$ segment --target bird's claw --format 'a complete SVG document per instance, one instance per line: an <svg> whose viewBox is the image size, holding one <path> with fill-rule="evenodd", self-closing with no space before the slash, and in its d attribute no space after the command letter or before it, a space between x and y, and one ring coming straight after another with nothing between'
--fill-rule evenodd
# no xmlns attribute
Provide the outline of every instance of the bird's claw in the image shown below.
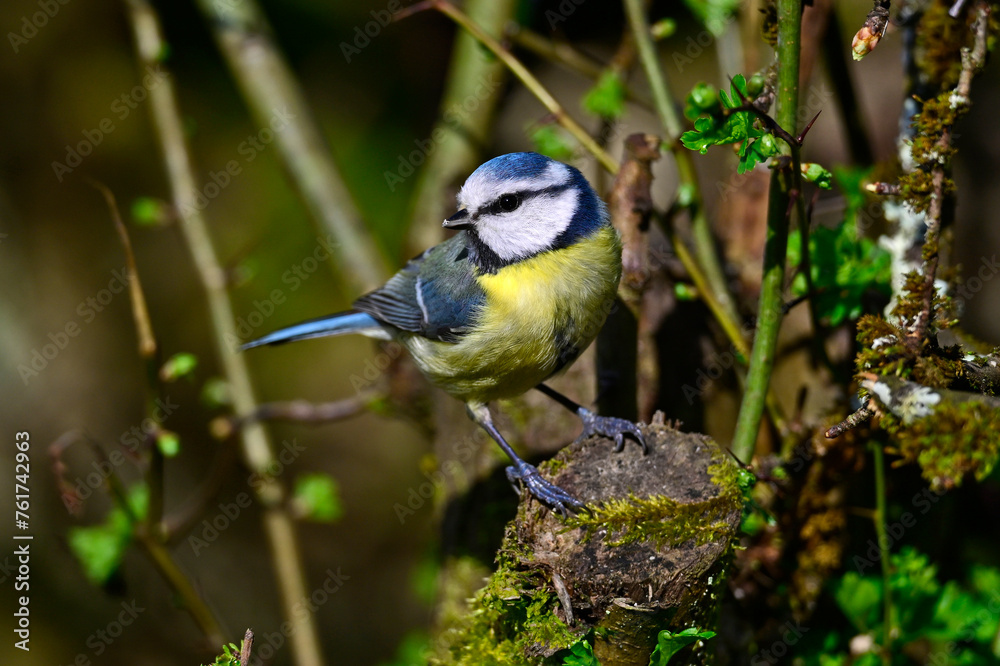
<svg viewBox="0 0 1000 666"><path fill-rule="evenodd" d="M642 448L644 454L648 453L648 446L638 425L625 419L606 416L600 416L588 410L584 410L580 415L583 422L584 428L579 439L584 439L593 435L597 435L613 439L615 444L614 448L615 452L621 452L624 448L624 439L627 434L634 439Z"/></svg>
<svg viewBox="0 0 1000 666"><path fill-rule="evenodd" d="M584 508L585 505L558 486L544 479L536 467L526 463L506 467L506 476L518 494L522 494L522 488L541 502L566 517L569 511L578 512Z"/></svg>

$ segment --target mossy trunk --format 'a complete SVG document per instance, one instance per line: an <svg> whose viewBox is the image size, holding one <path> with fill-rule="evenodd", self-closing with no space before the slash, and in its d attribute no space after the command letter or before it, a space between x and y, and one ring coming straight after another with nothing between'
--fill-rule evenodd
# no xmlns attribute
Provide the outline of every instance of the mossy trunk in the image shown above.
<svg viewBox="0 0 1000 666"><path fill-rule="evenodd" d="M593 510L565 519L532 500L522 500L516 519L508 526L495 571L463 611L444 618L436 640L432 664L487 664L562 663L567 650L584 637L603 666L648 664L661 630L679 631L692 626L713 628L720 587L728 565L730 549L742 516L743 497L737 482L737 466L714 441L702 435L682 433L662 423L661 415L642 430L651 449L646 456L631 442L622 453L614 453L612 441L594 437L567 447L541 468L552 480L588 505ZM678 654L670 663L707 663L709 650L697 645Z"/></svg>

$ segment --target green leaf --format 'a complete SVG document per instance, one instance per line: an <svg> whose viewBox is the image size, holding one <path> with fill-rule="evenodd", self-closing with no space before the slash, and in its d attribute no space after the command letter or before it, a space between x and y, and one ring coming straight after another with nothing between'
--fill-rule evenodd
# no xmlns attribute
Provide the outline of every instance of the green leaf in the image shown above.
<svg viewBox="0 0 1000 666"><path fill-rule="evenodd" d="M296 481L293 492L293 501L300 515L305 518L313 521L332 523L341 517L343 512L339 497L338 485L334 479L328 475L320 472L301 476Z"/></svg>
<svg viewBox="0 0 1000 666"><path fill-rule="evenodd" d="M853 220L847 218L834 230L820 225L811 231L809 241L812 280L817 293L813 294L812 303L819 317L833 326L860 316L866 295L873 291L889 296L891 292L891 255L869 238L858 237ZM795 266L801 262L801 237L797 229L789 234L788 260ZM795 297L806 295L807 285L804 276L800 272L792 283L792 292Z"/></svg>
<svg viewBox="0 0 1000 666"><path fill-rule="evenodd" d="M600 663L594 654L592 645L584 638L582 638L571 646L570 653L564 659L562 666L600 666Z"/></svg>
<svg viewBox="0 0 1000 666"><path fill-rule="evenodd" d="M594 87L589 90L583 100L583 107L590 113L601 118L610 119L618 119L622 114L625 107L625 86L620 74L613 70L607 69L601 75Z"/></svg>
<svg viewBox="0 0 1000 666"><path fill-rule="evenodd" d="M529 137L532 142L536 152L560 161L569 161L574 155L574 149L570 139L562 129L557 126L549 124L540 126L530 133Z"/></svg>
<svg viewBox="0 0 1000 666"><path fill-rule="evenodd" d="M668 38L676 32L676 21L670 18L664 18L657 21L651 26L650 30L654 40L660 40Z"/></svg>
<svg viewBox="0 0 1000 666"><path fill-rule="evenodd" d="M754 126L755 116L749 111L730 112L744 105L741 99L751 99L744 75L736 75L732 81L730 92L720 91L716 95L713 87L703 83L697 84L686 99L685 115L694 121L694 129L681 134L681 143L690 150L697 150L703 154L712 146L731 144L739 144L739 159L738 172L742 174L780 152L778 144L770 134Z"/></svg>
<svg viewBox="0 0 1000 666"><path fill-rule="evenodd" d="M131 209L131 215L134 223L138 226L162 226L169 220L169 207L167 203L160 199L149 197L138 197L132 202Z"/></svg>
<svg viewBox="0 0 1000 666"><path fill-rule="evenodd" d="M156 444L162 455L168 458L174 457L179 453L180 445L179 436L174 432L166 430L161 430L158 434L156 440Z"/></svg>
<svg viewBox="0 0 1000 666"><path fill-rule="evenodd" d="M181 352L173 355L161 366L159 373L162 380L166 382L172 382L182 377L190 376L197 366L198 362L197 357L193 354L185 352Z"/></svg>
<svg viewBox="0 0 1000 666"><path fill-rule="evenodd" d="M228 645L223 645L223 653L217 656L210 666L240 666L239 660L241 649L233 643L229 643Z"/></svg>
<svg viewBox="0 0 1000 666"><path fill-rule="evenodd" d="M81 564L88 579L95 585L102 585L108 581L118 568L132 538L133 526L127 514L123 509L116 507L109 511L103 524L89 527L74 527L69 530L68 541L71 550ZM137 519L141 520L145 516L148 505L148 492L145 484L138 484L129 491L128 503Z"/></svg>
<svg viewBox="0 0 1000 666"><path fill-rule="evenodd" d="M693 301L698 299L697 292L692 286L679 282L674 285L675 296L680 300L685 301Z"/></svg>
<svg viewBox="0 0 1000 666"><path fill-rule="evenodd" d="M210 408L221 408L229 406L232 402L228 382L219 377L212 377L205 381L200 394L200 398L203 404Z"/></svg>
<svg viewBox="0 0 1000 666"><path fill-rule="evenodd" d="M881 580L862 576L856 572L847 572L834 586L834 597L838 605L847 617L859 632L866 632L878 625L881 616L882 588Z"/></svg>
<svg viewBox="0 0 1000 666"><path fill-rule="evenodd" d="M401 641L393 658L389 661L382 661L378 666L423 666L427 664L429 648L431 644L430 636L426 632L419 630L414 630L406 634Z"/></svg>
<svg viewBox="0 0 1000 666"><path fill-rule="evenodd" d="M716 636L715 632L709 631L702 631L695 627L691 627L675 634L666 629L659 633L657 645L650 658L649 666L666 666L674 655L683 648L700 640L706 640Z"/></svg>

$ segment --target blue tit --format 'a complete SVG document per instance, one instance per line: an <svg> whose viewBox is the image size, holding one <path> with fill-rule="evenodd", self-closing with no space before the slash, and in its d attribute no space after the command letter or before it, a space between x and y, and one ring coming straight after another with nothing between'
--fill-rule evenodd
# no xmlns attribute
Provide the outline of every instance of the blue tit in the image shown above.
<svg viewBox="0 0 1000 666"><path fill-rule="evenodd" d="M515 489L522 487L542 502L562 513L583 507L581 503L564 490L542 478L536 468L519 458L492 422L488 402L515 397L535 387L579 415L584 423L584 436L598 434L615 439L615 451L621 451L627 434L647 450L640 429L628 420L598 416L542 383L571 364L596 337L615 301L621 270L621 244L605 206L579 170L535 153L513 153L493 158L474 171L458 193L459 210L442 224L459 233L415 257L383 286L357 299L350 312L331 315L284 328L244 345L243 349L298 340L351 333L400 342L429 381L466 404L470 417L496 441L514 463L505 471Z"/></svg>

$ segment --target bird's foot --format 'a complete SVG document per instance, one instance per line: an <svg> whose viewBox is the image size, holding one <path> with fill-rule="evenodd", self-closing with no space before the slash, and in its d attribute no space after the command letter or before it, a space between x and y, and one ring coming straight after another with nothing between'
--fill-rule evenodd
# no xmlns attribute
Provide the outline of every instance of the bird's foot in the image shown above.
<svg viewBox="0 0 1000 666"><path fill-rule="evenodd" d="M506 467L507 477L519 496L524 490L544 504L566 517L569 511L577 512L585 508L583 504L561 488L543 478L537 468L522 461L514 461L519 464Z"/></svg>
<svg viewBox="0 0 1000 666"><path fill-rule="evenodd" d="M584 428L579 439L584 439L593 435L597 435L613 439L615 443L614 452L621 452L624 447L624 439L626 435L634 439L642 448L644 454L648 453L648 446L638 425L628 420L614 417L600 416L586 409L581 407L578 413L583 422Z"/></svg>

